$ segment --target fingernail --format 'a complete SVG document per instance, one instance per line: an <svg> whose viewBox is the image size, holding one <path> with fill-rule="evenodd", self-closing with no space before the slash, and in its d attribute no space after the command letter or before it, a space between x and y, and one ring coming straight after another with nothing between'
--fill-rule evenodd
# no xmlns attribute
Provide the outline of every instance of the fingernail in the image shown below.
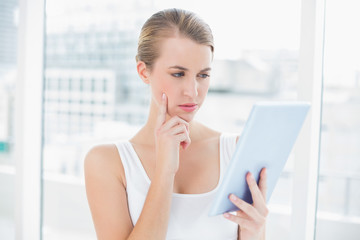
<svg viewBox="0 0 360 240"><path fill-rule="evenodd" d="M162 99L165 100L165 93L162 94Z"/></svg>
<svg viewBox="0 0 360 240"><path fill-rule="evenodd" d="M225 216L223 217L229 218L231 216L229 215L231 214L227 213L222 214Z"/></svg>
<svg viewBox="0 0 360 240"><path fill-rule="evenodd" d="M237 199L237 197L233 194L231 194L230 198L232 199L230 200L236 201Z"/></svg>

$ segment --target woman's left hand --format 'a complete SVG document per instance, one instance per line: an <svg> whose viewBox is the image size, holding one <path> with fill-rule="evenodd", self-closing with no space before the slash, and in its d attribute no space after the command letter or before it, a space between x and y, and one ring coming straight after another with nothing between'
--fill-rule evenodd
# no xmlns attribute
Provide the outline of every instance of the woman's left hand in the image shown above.
<svg viewBox="0 0 360 240"><path fill-rule="evenodd" d="M247 182L249 186L253 201L253 204L250 204L239 198L233 194L230 195L230 200L241 210L236 211L236 215L225 213L223 216L239 225L239 239L244 240L265 240L265 230L266 218L269 212L269 211L266 205L266 170L267 169L263 168L260 175L259 187L257 184L252 174L249 172L246 177Z"/></svg>

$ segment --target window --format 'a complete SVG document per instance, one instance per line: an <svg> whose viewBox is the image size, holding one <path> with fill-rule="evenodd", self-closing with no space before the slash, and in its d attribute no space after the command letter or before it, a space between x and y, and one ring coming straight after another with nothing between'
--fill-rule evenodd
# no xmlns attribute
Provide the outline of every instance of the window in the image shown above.
<svg viewBox="0 0 360 240"><path fill-rule="evenodd" d="M298 58L300 15L300 0L287 1L283 0L276 1L283 6L280 10L275 4L265 1L228 1L227 8L221 3L206 3L208 7L203 9L204 2L182 1L181 5L173 1L158 1L141 14L134 14L140 6L138 2L111 2L111 12L107 2L61 4L57 1L47 0L47 38L54 39L46 45L46 49L63 49L61 57L57 59L51 55L55 50L45 56L52 61L51 67L46 67L46 73L57 69L59 75L71 77L72 81L79 79L81 92L84 97L84 106L78 109L82 124L72 124L73 120L66 121L72 125L67 136L62 130L44 133L62 141L45 143L44 149L52 149L43 162L53 162L51 170L44 168L46 174L44 199L46 208L44 212L44 228L50 233L67 238L76 232L85 239L94 238L93 228L83 188L82 163L84 155L91 145L105 141L114 141L124 138L130 138L146 120L149 92L137 75L134 57L136 54L137 40L141 26L150 15L160 9L177 6L181 8L190 9L200 15L212 28L215 40L215 54L210 91L202 109L198 114L198 119L211 127L220 131L241 132L253 103L260 100L297 100ZM291 195L292 179L292 160L290 160L279 182L271 201L273 221L269 221L269 237L274 236L281 226L286 240L290 230ZM94 9L103 13L106 22L96 21L91 15ZM62 39L71 39L71 42L84 52L71 51L65 46L67 41ZM64 66L62 59L72 55L78 62ZM79 212L78 216L82 220L71 218L69 214L75 209ZM64 186L66 179L72 179L71 187ZM64 147L72 150L62 157ZM236 22L236 29L224 27ZM53 198L57 188L63 193ZM222 108L230 103L237 108ZM80 17L85 20L80 22L71 20ZM112 45L117 46L113 51L108 51ZM73 202L65 199L72 195ZM112 27L113 22L118 22L117 27ZM216 109L223 109L221 116ZM55 213L53 209L64 209ZM86 58L80 57L84 54L89 54ZM125 18L127 25L121 24ZM84 34L85 38L79 38L80 34ZM64 13L59 16L58 11ZM51 46L54 41L57 45ZM214 18L215 12L218 17Z"/></svg>
<svg viewBox="0 0 360 240"><path fill-rule="evenodd" d="M320 170L318 196L316 240L333 239L357 239L359 235L360 215L360 114L360 49L359 45L360 39L360 32L355 30L350 25L360 22L360 17L358 13L358 2L354 0L344 1L327 1L326 7L325 31L323 92L320 163Z"/></svg>
<svg viewBox="0 0 360 240"><path fill-rule="evenodd" d="M135 62L137 40L141 26L147 18L157 10L172 7L184 8L194 11L211 26L215 39L215 54L209 94L196 118L215 130L241 133L253 102L263 101L304 99L303 93L318 97L313 103L318 104L314 115L320 116L320 97L323 93L320 155L319 188L317 200L315 188L317 172L313 171L314 179L307 184L299 180L303 169L314 171L313 166L302 168L297 166L300 153L293 151L269 203L270 213L267 226L267 239L304 239L308 233L316 239L356 239L360 234L359 150L360 136L359 90L360 86L359 47L360 38L355 23L359 22L355 0L335 1L327 2L324 54L324 87L311 85L320 83L322 64L316 65L313 57L322 51L323 43L318 43L314 35L322 33L322 27L311 28L318 24L314 12L322 11L324 2L307 0L201 1L144 0L138 1L46 1L46 47L42 43L44 1L33 0L30 9L26 1L19 2L20 20L17 24L17 2L13 0L3 0L0 12L0 32L4 34L0 40L0 235L15 240L15 233L38 240L41 228L42 239L96 239L93 225L86 198L82 166L85 155L91 146L106 142L113 142L131 137L147 120L150 89L137 76ZM297 143L304 152L316 152L304 161L317 160L319 150L309 146L309 142L319 145L319 140L311 137L311 141ZM318 199L316 233L311 229L314 225L307 222L316 218L308 214L309 207L300 205L298 199L308 201L307 205L314 206ZM23 96L32 96L35 100L25 97L14 107L23 110L26 121L13 121L13 102ZM26 143L28 147L25 152L32 157L16 157L15 142ZM14 91L15 75L23 75L24 83L31 83L31 89L17 78L26 95ZM318 135L320 119L313 118L312 128L305 128L308 137ZM14 225L14 208L22 207L20 219L26 225ZM24 42L17 40L17 31L34 33L26 36ZM16 139L13 134L19 125L26 134ZM40 180L42 176L43 200L39 198ZM40 102L39 93L44 94L44 112ZM16 179L21 179L21 187L26 187L26 191L14 184ZM302 210L306 216L297 221L297 217ZM15 200L15 187L22 197ZM306 192L313 192L311 200L307 200ZM14 158L19 159L15 175ZM45 89L41 92L42 80L45 80ZM43 46L45 50L45 61L43 65ZM19 42L19 51L13 46ZM42 118L43 134L40 125ZM39 166L42 157L42 170ZM304 62L310 63L304 68Z"/></svg>

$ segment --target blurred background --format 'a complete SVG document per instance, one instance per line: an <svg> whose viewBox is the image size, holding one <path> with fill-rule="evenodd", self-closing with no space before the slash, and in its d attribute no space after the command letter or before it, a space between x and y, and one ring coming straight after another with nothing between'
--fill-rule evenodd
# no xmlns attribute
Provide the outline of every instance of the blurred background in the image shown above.
<svg viewBox="0 0 360 240"><path fill-rule="evenodd" d="M301 0L206 1L132 0L127 1L107 0L46 0L45 21L43 116L42 178L43 182L42 213L42 238L48 240L62 239L75 240L96 239L84 187L83 162L86 152L94 145L102 143L112 143L132 137L147 120L150 91L137 75L135 58L138 38L142 24L155 12L164 8L177 7L194 11L212 27L215 41L215 51L210 89L206 100L196 119L219 131L241 133L252 106L256 101L297 100L301 5ZM353 25L360 22L359 3L355 0L332 0L325 3L325 37L323 51L321 134L319 161L320 166L318 182L316 240L337 239L345 234L359 240L360 214L360 44L360 31ZM17 76L18 0L0 0L0 239L15 240L15 204L14 117L16 81ZM294 152L290 157L269 203L270 214L267 226L267 239L289 239L291 234L292 194L293 190ZM231 108L221 107L231 102Z"/></svg>

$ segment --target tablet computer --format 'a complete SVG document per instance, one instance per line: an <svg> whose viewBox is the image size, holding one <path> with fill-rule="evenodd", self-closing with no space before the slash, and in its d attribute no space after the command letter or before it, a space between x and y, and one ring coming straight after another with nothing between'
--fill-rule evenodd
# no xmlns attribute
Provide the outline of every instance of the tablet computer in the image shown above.
<svg viewBox="0 0 360 240"><path fill-rule="evenodd" d="M311 104L304 102L261 102L254 105L247 120L234 152L218 190L210 208L209 216L215 216L226 212L237 211L238 209L228 198L229 194L233 193L248 203L252 204L252 197L246 179L247 171L252 173L257 182L259 182L260 174L262 168L266 167L267 171L267 202L269 200L299 133Z"/></svg>

